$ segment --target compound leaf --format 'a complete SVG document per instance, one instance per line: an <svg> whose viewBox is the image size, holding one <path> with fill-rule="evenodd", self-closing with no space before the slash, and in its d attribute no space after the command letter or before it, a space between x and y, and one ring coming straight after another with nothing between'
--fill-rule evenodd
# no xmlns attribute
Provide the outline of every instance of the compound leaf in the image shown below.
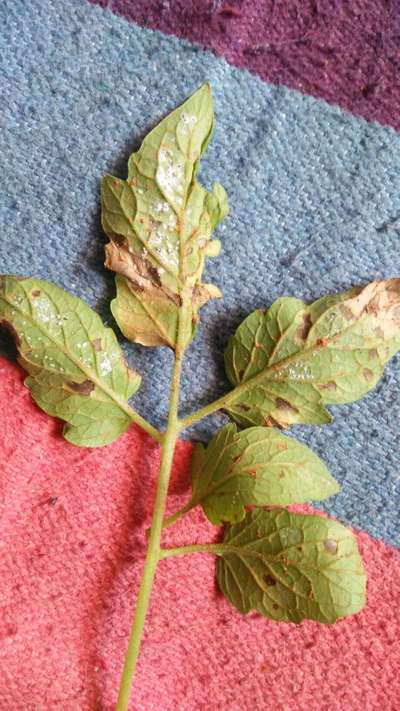
<svg viewBox="0 0 400 711"><path fill-rule="evenodd" d="M281 434L274 429L255 427L238 432L235 425L231 424L220 429L206 448L199 443L196 447L191 470L193 494L192 501L201 504L206 515L212 523L218 525L223 523L241 521L245 515L245 505L285 505L326 498L338 492L339 487L322 461L309 448L293 439Z"/></svg>
<svg viewBox="0 0 400 711"><path fill-rule="evenodd" d="M225 354L226 371L231 383L237 387L227 397L226 411L242 426L261 425L284 427L292 424L329 422L332 418L324 405L352 402L360 398L375 386L382 374L385 364L400 348L400 279L373 282L365 287L322 298L307 307L302 301L289 297L280 298L265 312L258 310L249 315L239 327L229 342Z"/></svg>
<svg viewBox="0 0 400 711"><path fill-rule="evenodd" d="M194 334L200 307L210 299L222 295L215 286L200 283L206 256L216 256L221 246L217 240L211 241L212 231L228 212L227 194L220 184L215 184L211 193L201 186L196 179L199 162L211 137L214 121L211 91L209 85L205 84L152 130L143 141L141 148L129 158L127 181L107 175L102 180L102 225L110 240L106 248L106 266L116 272L117 295L111 304L112 311L124 335L129 339L148 346L165 345L174 349L176 344L179 315L183 301L185 306L185 330L183 342L186 346Z"/></svg>
<svg viewBox="0 0 400 711"><path fill-rule="evenodd" d="M336 521L318 516L293 513L283 509L255 510L248 513L243 521L227 528L217 565L217 576L220 589L227 598L243 615L253 609L270 619L298 623L305 619L313 620L323 623L333 623L339 618L357 613L364 607L366 595L366 576L355 537L349 530Z"/></svg>
<svg viewBox="0 0 400 711"><path fill-rule="evenodd" d="M36 403L47 413L65 420L64 437L75 445L92 447L104 445L111 442L127 429L132 421L129 415L128 398L137 391L141 380L140 376L128 368L114 333L103 325L98 315L80 299L48 282L36 279L2 276L0 280L0 324L8 328L14 338L18 351L18 360L29 374L25 381Z"/></svg>

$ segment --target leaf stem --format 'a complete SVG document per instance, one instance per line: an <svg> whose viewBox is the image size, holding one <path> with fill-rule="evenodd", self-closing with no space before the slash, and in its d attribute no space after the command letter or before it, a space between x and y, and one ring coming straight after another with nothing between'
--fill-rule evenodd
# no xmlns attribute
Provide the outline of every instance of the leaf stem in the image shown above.
<svg viewBox="0 0 400 711"><path fill-rule="evenodd" d="M177 351L172 381L168 422L167 429L162 441L162 454L157 489L146 559L136 605L136 610L128 646L120 687L116 711L127 711L133 677L139 652L141 638L158 561L160 557L160 540L171 468L175 446L178 435L177 418L182 358Z"/></svg>
<svg viewBox="0 0 400 711"><path fill-rule="evenodd" d="M219 410L223 410L232 398L237 395L238 389L241 386L236 386L233 390L222 396L208 405L184 418L179 420L179 431L182 431L197 422Z"/></svg>
<svg viewBox="0 0 400 711"><path fill-rule="evenodd" d="M145 563L136 604L136 608L121 679L116 711L127 711L129 702L133 678L139 653L142 634L157 566L161 556L160 542L173 457L177 439L179 434L178 412L182 362L185 348L184 344L186 311L185 299L183 297L180 311L175 359L170 392L169 412L166 432L161 437L162 454L149 539Z"/></svg>
<svg viewBox="0 0 400 711"><path fill-rule="evenodd" d="M198 504L198 501L190 500L187 504L173 514L165 518L163 522L163 529L168 527L172 525Z"/></svg>

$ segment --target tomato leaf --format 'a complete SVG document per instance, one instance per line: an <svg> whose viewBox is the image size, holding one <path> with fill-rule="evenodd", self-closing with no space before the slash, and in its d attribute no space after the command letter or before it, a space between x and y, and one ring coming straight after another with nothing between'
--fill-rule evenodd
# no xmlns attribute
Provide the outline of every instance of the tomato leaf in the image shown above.
<svg viewBox="0 0 400 711"><path fill-rule="evenodd" d="M337 521L317 516L292 513L282 508L268 511L256 510L248 513L243 521L227 528L217 566L217 577L221 591L241 613L246 614L252 609L271 619L298 623L305 619L326 623L333 623L339 618L357 613L364 607L366 595L366 575L354 535Z"/></svg>
<svg viewBox="0 0 400 711"><path fill-rule="evenodd" d="M29 374L25 381L36 403L47 413L65 420L64 437L75 445L94 447L110 443L129 427L132 421L129 414L128 399L138 390L141 379L139 375L128 368L113 331L103 325L98 315L80 299L48 282L29 278L2 276L0 280L0 323L11 331L17 346L19 362Z"/></svg>

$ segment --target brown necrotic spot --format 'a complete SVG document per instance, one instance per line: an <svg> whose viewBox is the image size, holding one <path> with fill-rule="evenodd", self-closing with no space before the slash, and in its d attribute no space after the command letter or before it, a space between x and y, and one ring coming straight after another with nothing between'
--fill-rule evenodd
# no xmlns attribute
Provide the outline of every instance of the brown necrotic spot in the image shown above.
<svg viewBox="0 0 400 711"><path fill-rule="evenodd" d="M96 352L100 352L102 349L102 345L101 338L94 338L92 342L93 347Z"/></svg>
<svg viewBox="0 0 400 711"><path fill-rule="evenodd" d="M31 296L34 298L37 298L41 296L41 290L39 289L35 289L31 292Z"/></svg>
<svg viewBox="0 0 400 711"><path fill-rule="evenodd" d="M368 314L371 314L376 316L378 313L378 304L373 301L369 301L364 307L364 312Z"/></svg>
<svg viewBox="0 0 400 711"><path fill-rule="evenodd" d="M312 326L312 320L310 314L306 314L302 316L302 321L296 332L296 339L303 341L307 338L309 332Z"/></svg>
<svg viewBox="0 0 400 711"><path fill-rule="evenodd" d="M80 383L71 381L67 381L66 385L72 391L85 396L89 396L93 390L94 390L95 386L93 382L89 380L86 380Z"/></svg>
<svg viewBox="0 0 400 711"><path fill-rule="evenodd" d="M373 371L367 368L364 368L363 370L363 374L364 378L368 381L370 381L372 380L374 376Z"/></svg>
<svg viewBox="0 0 400 711"><path fill-rule="evenodd" d="M299 410L288 401L282 398L278 397L275 400L276 406L280 409L286 412L288 412L292 414L298 414Z"/></svg>
<svg viewBox="0 0 400 711"><path fill-rule="evenodd" d="M337 384L333 381L328 381L327 383L320 385L320 388L321 390L330 391L332 392L337 390Z"/></svg>
<svg viewBox="0 0 400 711"><path fill-rule="evenodd" d="M378 358L379 354L377 349L375 348L371 349L370 348L368 352L369 358L370 360Z"/></svg>
<svg viewBox="0 0 400 711"><path fill-rule="evenodd" d="M286 427L272 416L269 416L264 419L265 426L270 427L275 427L279 429L283 429Z"/></svg>
<svg viewBox="0 0 400 711"><path fill-rule="evenodd" d="M276 581L274 577L272 575L268 574L264 575L264 580L267 586L274 586L276 585Z"/></svg>
<svg viewBox="0 0 400 711"><path fill-rule="evenodd" d="M323 543L325 550L329 553L333 555L337 553L338 547L338 543L336 540L332 539L325 539Z"/></svg>
<svg viewBox="0 0 400 711"><path fill-rule="evenodd" d="M279 609L279 605L277 603L273 603L272 607L274 610L278 610Z"/></svg>
<svg viewBox="0 0 400 711"><path fill-rule="evenodd" d="M338 308L341 313L345 319L350 321L354 319L354 315L352 309L348 306L345 304L340 304Z"/></svg>

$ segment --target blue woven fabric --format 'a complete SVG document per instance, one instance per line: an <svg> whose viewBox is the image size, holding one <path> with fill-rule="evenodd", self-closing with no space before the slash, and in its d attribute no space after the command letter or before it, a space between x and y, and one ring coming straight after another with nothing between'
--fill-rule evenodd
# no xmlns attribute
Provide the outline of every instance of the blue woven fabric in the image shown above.
<svg viewBox="0 0 400 711"><path fill-rule="evenodd" d="M99 219L99 179L106 171L125 178L126 158L153 124L207 79L212 83L218 125L200 172L206 185L218 179L228 191L232 213L219 232L224 251L217 260L209 260L205 277L223 290L225 298L204 307L197 337L188 352L183 378L182 403L187 412L222 394L228 388L223 369L223 351L228 336L246 314L254 308L268 305L281 294L295 295L306 300L400 272L398 239L400 222L400 137L393 130L367 123L326 104L284 88L271 86L186 42L135 26L107 12L79 1L3 0L0 9L2 31L0 40L2 109L0 157L2 176L0 271L27 274L51 280L84 298L112 325L108 303L113 294L113 277L102 268L104 242ZM400 386L397 360L392 361L378 387L360 402L332 409L336 421L329 427L294 427L291 432L321 455L343 487L342 492L320 508L393 543L398 534ZM147 349L131 345L124 348L130 363L144 375L143 386L134 402L138 410L158 426L165 422L172 355L165 349ZM216 416L192 429L191 437L208 437L222 417Z"/></svg>

